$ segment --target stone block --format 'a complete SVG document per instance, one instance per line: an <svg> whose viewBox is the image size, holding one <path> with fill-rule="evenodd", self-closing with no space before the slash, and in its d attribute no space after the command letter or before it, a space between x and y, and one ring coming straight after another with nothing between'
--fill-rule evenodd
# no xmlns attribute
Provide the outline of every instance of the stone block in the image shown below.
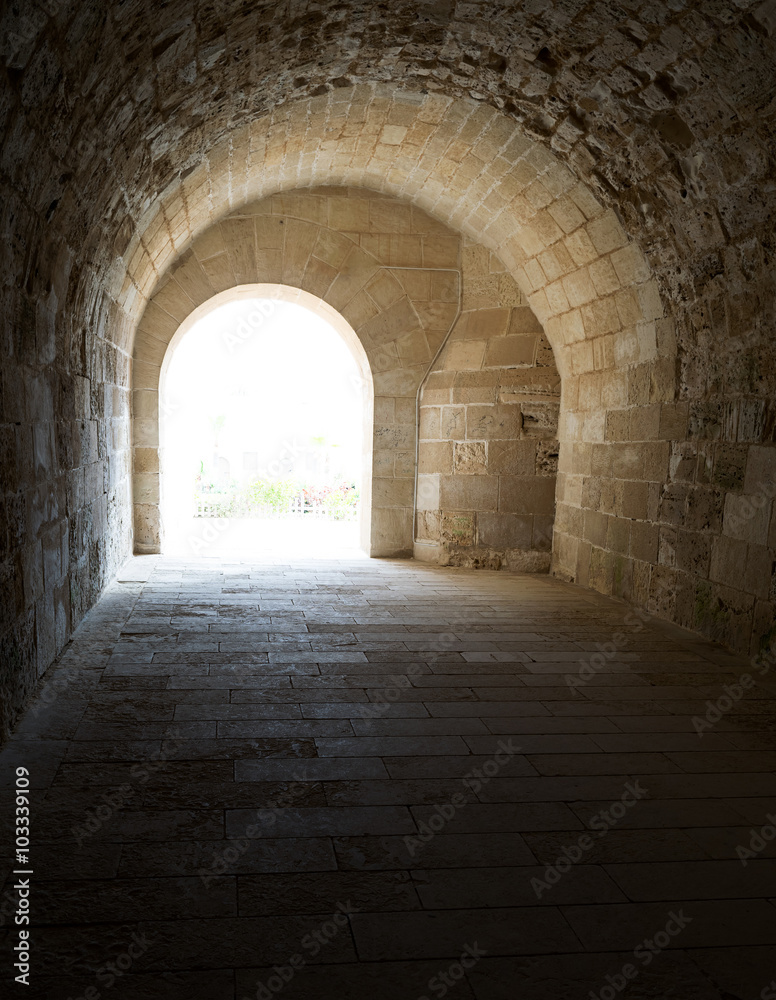
<svg viewBox="0 0 776 1000"><path fill-rule="evenodd" d="M372 484L372 498L373 508L413 507L413 494L414 484L412 480L404 479L385 479L374 477Z"/></svg>
<svg viewBox="0 0 776 1000"><path fill-rule="evenodd" d="M535 551L550 553L553 546L554 522L554 516L540 515L533 515L533 521L531 541L531 546Z"/></svg>
<svg viewBox="0 0 776 1000"><path fill-rule="evenodd" d="M439 301L420 301L413 299L413 305L423 327L428 331L441 331L444 335L449 331L456 312L456 304Z"/></svg>
<svg viewBox="0 0 776 1000"><path fill-rule="evenodd" d="M630 521L616 516L608 518L605 547L619 554L627 554L629 550L630 534Z"/></svg>
<svg viewBox="0 0 776 1000"><path fill-rule="evenodd" d="M424 363L431 360L433 352L425 334L419 327L410 333L396 339L395 346L402 365Z"/></svg>
<svg viewBox="0 0 776 1000"><path fill-rule="evenodd" d="M712 543L709 577L712 580L740 590L744 589L745 571L748 547L746 542L723 535L714 539Z"/></svg>
<svg viewBox="0 0 776 1000"><path fill-rule="evenodd" d="M133 457L134 471L137 473L159 473L159 454L158 449L136 447L133 452Z"/></svg>
<svg viewBox="0 0 776 1000"><path fill-rule="evenodd" d="M438 439L441 437L440 428L441 409L437 407L421 406L420 411L419 437L422 439Z"/></svg>
<svg viewBox="0 0 776 1000"><path fill-rule="evenodd" d="M440 491L438 474L425 474L419 473L417 482L416 507L419 510L438 510L440 505L439 500Z"/></svg>
<svg viewBox="0 0 776 1000"><path fill-rule="evenodd" d="M641 521L632 521L630 529L630 542L629 552L634 559L653 564L657 561L660 529L658 525L648 523Z"/></svg>
<svg viewBox="0 0 776 1000"><path fill-rule="evenodd" d="M488 442L487 457L487 472L491 475L506 475L527 477L535 473L538 442L531 440L493 440Z"/></svg>
<svg viewBox="0 0 776 1000"><path fill-rule="evenodd" d="M412 554L412 506L405 508L381 508L373 507L371 522L371 539L370 556L388 558L395 557L405 557Z"/></svg>
<svg viewBox="0 0 776 1000"><path fill-rule="evenodd" d="M424 442L419 446L418 459L418 473L438 473L448 475L453 473L453 443L448 441L442 442ZM461 471L456 468L456 472Z"/></svg>
<svg viewBox="0 0 776 1000"><path fill-rule="evenodd" d="M602 548L606 546L609 517L600 511L590 510L584 511L584 519L583 538L592 544Z"/></svg>
<svg viewBox="0 0 776 1000"><path fill-rule="evenodd" d="M555 476L558 470L559 456L559 444L557 439L541 439L536 441L536 456L535 471L537 475L544 476Z"/></svg>
<svg viewBox="0 0 776 1000"><path fill-rule="evenodd" d="M249 284L257 281L258 275L257 270L255 232L254 220L250 218L233 218L224 220L221 224L221 230L232 270L237 284ZM305 252L308 256L310 248Z"/></svg>
<svg viewBox="0 0 776 1000"><path fill-rule="evenodd" d="M713 456L713 468L710 479L714 484L724 489L738 492L743 488L745 480L747 460L747 449L736 444L719 443L714 447Z"/></svg>
<svg viewBox="0 0 776 1000"><path fill-rule="evenodd" d="M441 532L441 517L439 511L418 511L416 517L416 539L422 541L435 541L439 540Z"/></svg>
<svg viewBox="0 0 776 1000"><path fill-rule="evenodd" d="M483 308L467 312L462 315L455 329L456 336L459 332L463 338L473 340L487 340L504 336L507 332L510 320L511 311L506 308Z"/></svg>
<svg viewBox="0 0 776 1000"><path fill-rule="evenodd" d="M375 425L373 433L373 443L375 450L383 449L400 450L414 449L415 443L414 426L394 424L392 425Z"/></svg>
<svg viewBox="0 0 776 1000"><path fill-rule="evenodd" d="M650 268L642 251L635 243L631 243L614 252L611 256L611 261L621 285L625 286L637 284L650 280Z"/></svg>
<svg viewBox="0 0 776 1000"><path fill-rule="evenodd" d="M661 409L660 404L653 403L647 405L635 407L630 410L630 422L629 433L631 441L653 441L660 436Z"/></svg>
<svg viewBox="0 0 776 1000"><path fill-rule="evenodd" d="M471 514L462 514L442 510L441 515L441 524L440 535L441 541L447 545L464 546L469 546L474 543L475 523L475 516Z"/></svg>
<svg viewBox="0 0 776 1000"><path fill-rule="evenodd" d="M612 593L614 584L614 575L615 559L614 554L592 545L590 552L587 586L599 592L607 595Z"/></svg>
<svg viewBox="0 0 776 1000"><path fill-rule="evenodd" d="M521 515L498 513L478 513L477 518L477 540L478 544L500 550L516 548L527 549L532 545L533 516L529 515Z"/></svg>
<svg viewBox="0 0 776 1000"><path fill-rule="evenodd" d="M373 373L373 381L375 394L385 395L406 396L414 398L424 373L424 366L419 365L403 368L392 368Z"/></svg>
<svg viewBox="0 0 776 1000"><path fill-rule="evenodd" d="M391 273L385 270L380 270L365 286L365 290L380 309L386 309L405 296L401 284Z"/></svg>
<svg viewBox="0 0 776 1000"><path fill-rule="evenodd" d="M613 455L612 472L615 478L622 479L644 479L644 447L638 444L626 443L621 443L612 446ZM653 477L659 479L663 477Z"/></svg>
<svg viewBox="0 0 776 1000"><path fill-rule="evenodd" d="M744 483L744 489L746 493L771 498L776 497L776 446L772 445L763 446L751 445L748 450Z"/></svg>
<svg viewBox="0 0 776 1000"><path fill-rule="evenodd" d="M455 405L441 407L440 420L440 437L444 440L463 440L466 436L466 423L467 415L465 406Z"/></svg>
<svg viewBox="0 0 776 1000"><path fill-rule="evenodd" d="M536 335L508 335L488 341L484 364L488 367L521 367L533 365L535 360L537 341Z"/></svg>
<svg viewBox="0 0 776 1000"><path fill-rule="evenodd" d="M623 247L627 244L627 237L616 215L613 210L607 209L604 214L592 220L587 224L586 229L590 239L598 254L603 255L608 254Z"/></svg>
<svg viewBox="0 0 776 1000"><path fill-rule="evenodd" d="M664 441L648 442L642 446L644 458L644 475L647 480L654 481L663 481L667 479L670 450L669 442Z"/></svg>
<svg viewBox="0 0 776 1000"><path fill-rule="evenodd" d="M456 475L483 475L487 473L487 455L485 442L455 442L453 460L453 470ZM448 471L440 469L439 471Z"/></svg>
<svg viewBox="0 0 776 1000"><path fill-rule="evenodd" d="M370 232L370 199L330 196L328 200L328 228L344 233Z"/></svg>
<svg viewBox="0 0 776 1000"><path fill-rule="evenodd" d="M554 513L555 491L555 480L551 477L537 477L501 476L499 481L498 511L504 513L550 515Z"/></svg>
<svg viewBox="0 0 776 1000"><path fill-rule="evenodd" d="M429 268L458 268L459 261L460 239L456 236L427 235L423 237L422 252L423 266Z"/></svg>
<svg viewBox="0 0 776 1000"><path fill-rule="evenodd" d="M648 483L641 481L624 481L621 485L621 509L623 517L641 520L648 520Z"/></svg>
<svg viewBox="0 0 776 1000"><path fill-rule="evenodd" d="M446 367L457 369L477 369L481 368L485 354L486 342L466 340L449 343L445 353L444 363Z"/></svg>
<svg viewBox="0 0 776 1000"><path fill-rule="evenodd" d="M440 476L440 507L447 511L496 511L498 503L499 480L491 476L470 476Z"/></svg>
<svg viewBox="0 0 776 1000"><path fill-rule="evenodd" d="M596 298L596 292L586 267L582 267L576 271L562 278L561 283L571 308L577 308Z"/></svg>
<svg viewBox="0 0 776 1000"><path fill-rule="evenodd" d="M722 528L722 519L724 503L724 494L718 490L703 486L690 487L687 496L687 511L685 525L688 529L698 531L710 531L718 534Z"/></svg>
<svg viewBox="0 0 776 1000"><path fill-rule="evenodd" d="M488 440L517 438L520 434L523 423L522 415L517 407L506 404L484 405L473 404L468 407L466 415L466 437L470 439Z"/></svg>

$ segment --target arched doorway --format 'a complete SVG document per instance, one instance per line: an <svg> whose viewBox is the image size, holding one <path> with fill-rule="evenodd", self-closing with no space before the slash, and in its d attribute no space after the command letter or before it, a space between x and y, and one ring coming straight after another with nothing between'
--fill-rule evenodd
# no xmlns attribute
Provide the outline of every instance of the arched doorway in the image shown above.
<svg viewBox="0 0 776 1000"><path fill-rule="evenodd" d="M307 303L327 304L331 321L350 324L343 336L362 346L374 384L374 418L371 431L372 471L364 490L363 507L369 510L369 556L399 558L412 555L418 395L426 373L455 323L461 307L460 238L411 206L387 202L379 196L346 192L331 201L354 211L365 228L413 228L411 235L340 231L346 220L330 217L332 225L311 223L284 213L267 215L258 205L221 220L195 240L160 278L144 308L134 338L132 364L132 429L134 550L138 555L161 552L160 479L160 378L169 345L191 315L221 294L247 288L252 295L259 284L271 298L273 288L285 289L280 295L309 295ZM363 220L365 206L370 222Z"/></svg>
<svg viewBox="0 0 776 1000"><path fill-rule="evenodd" d="M167 554L192 555L324 554L370 552L373 384L367 355L351 327L337 311L312 294L282 285L245 285L214 295L186 318L169 343L161 369L159 388L160 549Z"/></svg>

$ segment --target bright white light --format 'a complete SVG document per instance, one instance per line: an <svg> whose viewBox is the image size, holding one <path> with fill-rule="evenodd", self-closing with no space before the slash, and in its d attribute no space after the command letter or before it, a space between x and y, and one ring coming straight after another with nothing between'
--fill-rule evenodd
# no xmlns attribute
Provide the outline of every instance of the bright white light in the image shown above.
<svg viewBox="0 0 776 1000"><path fill-rule="evenodd" d="M161 415L164 426L162 458L167 535L177 522L192 517L194 482L201 470L227 486L257 478L293 478L307 482L349 481L362 486L364 387L356 360L341 336L326 320L300 305L280 300L243 299L230 301L202 317L182 337L170 359L163 384Z"/></svg>

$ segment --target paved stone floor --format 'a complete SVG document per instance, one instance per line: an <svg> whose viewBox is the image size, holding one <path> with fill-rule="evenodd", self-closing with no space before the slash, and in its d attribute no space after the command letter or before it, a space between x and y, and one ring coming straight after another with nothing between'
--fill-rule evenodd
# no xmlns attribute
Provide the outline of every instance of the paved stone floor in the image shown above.
<svg viewBox="0 0 776 1000"><path fill-rule="evenodd" d="M742 700L724 693L752 666L689 634L628 612L626 606L549 578L436 568L410 562L374 561L249 564L136 559L85 621L2 755L3 816L9 818L15 766L27 766L32 776L32 984L12 985L2 996L186 1000L243 998L413 1000L449 995L454 1000L673 998L677 1000L772 1000L776 993L776 852L768 828L744 866L737 853L776 813L773 674L765 674ZM13 940L10 834L3 834L3 982L7 982ZM722 698L719 720L699 737L691 719Z"/></svg>

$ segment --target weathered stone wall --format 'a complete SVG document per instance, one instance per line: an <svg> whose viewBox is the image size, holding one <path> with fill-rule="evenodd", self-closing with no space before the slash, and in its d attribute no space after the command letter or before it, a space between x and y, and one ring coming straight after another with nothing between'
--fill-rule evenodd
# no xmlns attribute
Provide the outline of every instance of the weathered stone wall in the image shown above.
<svg viewBox="0 0 776 1000"><path fill-rule="evenodd" d="M2 583L5 712L9 714L127 549L126 353L146 300L171 262L196 235L247 201L285 189L327 184L370 187L412 203L498 253L544 328L564 380L554 566L564 576L641 604L659 595L661 614L743 649L758 647L774 620L774 400L776 392L773 146L776 91L776 21L771 3L758 0L629 5L506 2L361 4L320 2L261 5L135 1L119 4L56 1L3 6L0 45L6 72L0 94L2 241L4 512ZM55 434L86 421L97 423L72 454ZM43 588L61 597L57 640L53 597L42 598ZM57 530L68 554L53 557ZM44 537L50 558L42 570Z"/></svg>
<svg viewBox="0 0 776 1000"><path fill-rule="evenodd" d="M558 448L557 432L560 400L560 379L551 348L540 325L515 282L495 253L467 239L462 250L462 311L436 364L423 385L420 407L415 557L444 564L548 572L552 545Z"/></svg>
<svg viewBox="0 0 776 1000"><path fill-rule="evenodd" d="M51 270L33 256L9 255L6 243L2 305L4 315L1 408L0 551L0 739L23 707L39 678L67 642L72 631L127 556L131 544L129 418L129 357L126 350L112 342L104 317L89 323L83 313L84 277L66 245L52 252ZM39 228L31 218L24 245L29 246Z"/></svg>

